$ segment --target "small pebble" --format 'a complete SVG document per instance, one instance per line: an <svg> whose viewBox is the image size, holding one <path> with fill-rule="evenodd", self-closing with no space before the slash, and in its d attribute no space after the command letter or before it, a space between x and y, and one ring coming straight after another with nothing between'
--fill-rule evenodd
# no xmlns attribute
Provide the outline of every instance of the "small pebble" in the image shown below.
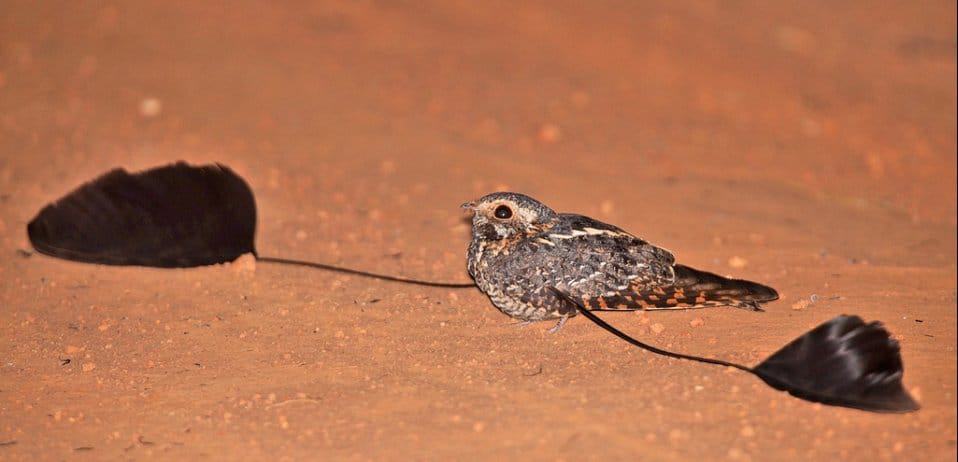
<svg viewBox="0 0 958 462"><path fill-rule="evenodd" d="M150 97L152 98L146 98L140 101L139 107L139 111L140 115L146 118L152 118L158 116L162 111L162 103L159 99Z"/></svg>
<svg viewBox="0 0 958 462"><path fill-rule="evenodd" d="M796 302L791 305L791 309L796 311L805 309L811 305L811 301L807 299L803 299Z"/></svg>
<svg viewBox="0 0 958 462"><path fill-rule="evenodd" d="M666 329L664 325L660 323L655 323L650 326L650 328L655 334L659 334L663 332Z"/></svg>
<svg viewBox="0 0 958 462"><path fill-rule="evenodd" d="M230 268L234 271L241 273L251 273L255 272L256 268L256 260L255 256L251 252L246 254L242 255L230 264Z"/></svg>
<svg viewBox="0 0 958 462"><path fill-rule="evenodd" d="M560 139L561 135L561 131L559 127L554 124L548 123L541 126L538 133L538 137L541 142L548 143L555 143Z"/></svg>
<svg viewBox="0 0 958 462"><path fill-rule="evenodd" d="M84 363L82 366L82 371L85 372L90 372L96 368L96 365L93 363Z"/></svg>
<svg viewBox="0 0 958 462"><path fill-rule="evenodd" d="M910 389L910 393L915 400L917 401L921 401L922 397L921 387L914 387Z"/></svg>
<svg viewBox="0 0 958 462"><path fill-rule="evenodd" d="M728 265L733 268L738 269L744 268L748 264L747 260L741 257L737 256L732 256L728 261Z"/></svg>
<svg viewBox="0 0 958 462"><path fill-rule="evenodd" d="M692 319L689 324L692 327L698 327L704 325L704 320L701 318L696 318Z"/></svg>
<svg viewBox="0 0 958 462"><path fill-rule="evenodd" d="M746 425L741 428L740 432L741 436L746 437L752 437L755 435L755 431L753 427L749 425Z"/></svg>
<svg viewBox="0 0 958 462"><path fill-rule="evenodd" d="M604 200L600 205L600 212L605 215L607 215L611 214L614 210L614 203L610 200Z"/></svg>

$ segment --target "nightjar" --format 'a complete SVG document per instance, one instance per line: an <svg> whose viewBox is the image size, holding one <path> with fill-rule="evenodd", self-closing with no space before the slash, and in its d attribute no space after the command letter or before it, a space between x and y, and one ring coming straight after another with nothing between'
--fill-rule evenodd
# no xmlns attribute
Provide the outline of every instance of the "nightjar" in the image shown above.
<svg viewBox="0 0 958 462"><path fill-rule="evenodd" d="M775 289L753 282L728 278L675 263L671 253L616 227L585 216L557 212L529 196L510 192L496 192L461 206L473 211L472 238L467 255L468 271L478 286L503 313L522 321L560 319L554 330L558 330L567 318L576 314L578 306L591 310L649 310L682 309L712 306L732 306L761 312L760 304L775 300L779 297Z"/></svg>

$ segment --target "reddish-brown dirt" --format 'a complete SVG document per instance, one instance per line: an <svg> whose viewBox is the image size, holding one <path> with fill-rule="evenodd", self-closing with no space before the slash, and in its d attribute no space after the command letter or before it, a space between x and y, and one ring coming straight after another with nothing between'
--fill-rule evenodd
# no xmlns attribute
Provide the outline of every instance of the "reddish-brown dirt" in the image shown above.
<svg viewBox="0 0 958 462"><path fill-rule="evenodd" d="M693 2L480 2L349 2L278 4L270 2L43 2L3 0L0 20L0 460L83 459L330 459L955 460L956 448L956 13L954 2ZM670 249L686 264L769 283L784 295L763 314L723 308L670 313L606 314L605 318L645 341L683 351L753 364L808 329L842 312L884 321L902 343L906 386L923 403L922 411L906 415L881 415L802 402L741 373L659 357L630 347L578 317L553 336L547 323L518 329L476 290L429 289L261 263L174 270L82 265L30 254L24 226L43 205L112 167L141 169L178 160L225 163L249 180L260 208L258 248L265 255L303 258L429 279L466 280L464 256L469 230L457 205L496 189L525 191L559 210L594 215Z"/></svg>

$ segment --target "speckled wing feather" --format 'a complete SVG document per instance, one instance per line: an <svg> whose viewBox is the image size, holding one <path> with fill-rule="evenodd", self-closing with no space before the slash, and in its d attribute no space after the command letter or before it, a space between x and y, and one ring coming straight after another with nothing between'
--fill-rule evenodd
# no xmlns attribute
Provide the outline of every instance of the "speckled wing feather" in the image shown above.
<svg viewBox="0 0 958 462"><path fill-rule="evenodd" d="M669 251L655 246L614 226L580 215L562 214L558 223L535 240L550 247L549 252L555 255L556 282L573 296L591 298L618 293L636 287L658 287L672 284L675 276L673 269L674 258Z"/></svg>

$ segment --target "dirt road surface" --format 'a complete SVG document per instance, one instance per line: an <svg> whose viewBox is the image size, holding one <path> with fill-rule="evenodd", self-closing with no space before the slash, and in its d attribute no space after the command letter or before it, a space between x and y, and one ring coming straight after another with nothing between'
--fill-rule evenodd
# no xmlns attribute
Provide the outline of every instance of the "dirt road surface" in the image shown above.
<svg viewBox="0 0 958 462"><path fill-rule="evenodd" d="M0 460L128 459L563 460L954 460L956 451L956 14L954 2L623 2L375 2L43 2L4 0L0 6ZM112 167L142 169L179 160L226 163L251 182L260 212L257 246L263 255L304 258L414 277L463 281L469 230L457 205L497 189L525 191L557 209L595 216L670 249L687 265L769 283L783 295L762 314L722 308L669 313L607 313L604 318L646 341L676 350L754 364L802 332L841 313L884 321L902 343L906 386L924 405L917 414L880 415L801 402L738 372L658 357L629 347L579 317L553 336L548 323L518 329L477 291L421 288L302 269L243 263L185 270L101 267L30 255L24 226L43 205Z"/></svg>

